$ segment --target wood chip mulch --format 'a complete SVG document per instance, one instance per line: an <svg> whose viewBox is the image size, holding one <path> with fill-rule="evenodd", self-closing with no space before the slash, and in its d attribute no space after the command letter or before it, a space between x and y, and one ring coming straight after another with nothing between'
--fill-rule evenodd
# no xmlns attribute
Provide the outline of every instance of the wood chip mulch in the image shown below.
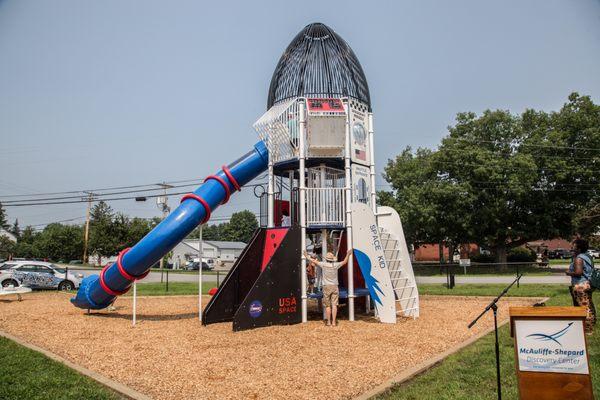
<svg viewBox="0 0 600 400"><path fill-rule="evenodd" d="M0 300L0 329L157 399L262 399L351 398L460 343L493 325L491 315L486 316L474 329L468 330L467 325L491 299L477 297L421 296L421 316L417 320L401 318L396 325L380 324L369 316L352 323L342 319L338 327L327 327L319 321L290 326L280 326L233 333L230 322L201 327L198 321L198 302L195 296L163 297L138 297L138 326L131 326L131 298L117 299L116 310L89 314L70 305L67 294L53 292L27 294L22 302ZM500 321L508 318L508 305L530 305L539 299L509 298L500 302L499 311Z"/></svg>

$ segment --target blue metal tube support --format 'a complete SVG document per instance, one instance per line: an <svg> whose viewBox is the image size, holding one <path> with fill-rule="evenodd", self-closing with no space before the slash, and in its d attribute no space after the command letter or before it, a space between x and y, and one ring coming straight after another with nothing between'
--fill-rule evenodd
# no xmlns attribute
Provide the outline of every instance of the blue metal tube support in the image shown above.
<svg viewBox="0 0 600 400"><path fill-rule="evenodd" d="M182 203L157 226L126 253L122 257L121 267L131 276L142 276L158 261L181 241L206 218L206 211L204 205L196 199L188 199ZM252 150L228 166L231 175L239 186L243 186L267 169L268 163L268 150L262 141L256 144ZM102 286L99 275L92 275L83 280L76 296L70 300L76 306L83 309L104 309L114 302L116 295L107 292ZM204 200L211 210L215 210L226 198L227 192L218 179L208 179L192 193ZM105 270L104 277L104 283L112 292L126 292L134 281L125 277L119 270L116 262ZM228 177L226 172L222 169L215 175L228 185L231 195L236 189L236 184Z"/></svg>

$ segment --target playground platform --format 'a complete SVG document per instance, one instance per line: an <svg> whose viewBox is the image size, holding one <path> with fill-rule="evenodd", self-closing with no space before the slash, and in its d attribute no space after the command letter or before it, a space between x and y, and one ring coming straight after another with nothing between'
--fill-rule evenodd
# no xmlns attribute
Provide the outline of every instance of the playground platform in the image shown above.
<svg viewBox="0 0 600 400"><path fill-rule="evenodd" d="M339 327L327 327L318 320L319 312L313 307L310 316L316 319L306 324L270 327L234 333L229 323L220 323L203 327L198 323L197 296L138 297L138 326L131 326L131 298L118 298L115 311L101 311L87 315L66 302L69 295L55 292L31 293L20 302L0 302L0 330L35 345L156 399L244 398L267 399L350 398L360 395L409 369L451 349L493 326L492 319L488 318L470 332L465 326L488 302L489 298L479 297L423 296L421 316L417 319L401 318L397 324L381 324L371 317L364 317L353 323L341 319ZM508 299L502 301L499 314L501 320L508 318L508 305L531 305L536 299Z"/></svg>

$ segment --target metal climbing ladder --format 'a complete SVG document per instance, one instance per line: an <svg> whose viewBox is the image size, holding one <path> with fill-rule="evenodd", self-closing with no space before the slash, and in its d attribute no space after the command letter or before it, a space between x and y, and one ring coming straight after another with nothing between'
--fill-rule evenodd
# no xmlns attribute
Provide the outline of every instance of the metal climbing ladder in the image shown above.
<svg viewBox="0 0 600 400"><path fill-rule="evenodd" d="M392 233L380 227L380 235L387 263L390 276L396 299L397 307L397 312L406 317L418 318L419 314L419 297L416 283L408 255L402 256L403 249L400 240ZM402 259L405 259L404 263L409 265L403 265Z"/></svg>

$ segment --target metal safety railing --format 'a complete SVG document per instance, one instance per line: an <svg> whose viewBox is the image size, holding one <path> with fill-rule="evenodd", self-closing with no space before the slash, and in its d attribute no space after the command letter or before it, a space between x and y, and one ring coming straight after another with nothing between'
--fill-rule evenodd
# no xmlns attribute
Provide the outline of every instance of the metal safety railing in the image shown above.
<svg viewBox="0 0 600 400"><path fill-rule="evenodd" d="M307 216L306 220L307 226L316 225L335 225L344 226L346 214L345 201L345 188L306 188L306 198Z"/></svg>

